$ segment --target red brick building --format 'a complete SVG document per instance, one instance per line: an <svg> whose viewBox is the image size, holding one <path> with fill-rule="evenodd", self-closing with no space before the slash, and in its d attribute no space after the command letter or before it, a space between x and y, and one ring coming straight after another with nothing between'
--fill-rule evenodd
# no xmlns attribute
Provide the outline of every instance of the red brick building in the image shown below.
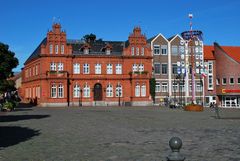
<svg viewBox="0 0 240 161"><path fill-rule="evenodd" d="M216 100L218 104L222 107L240 107L240 47L232 46L220 46L220 45L216 43L215 42L213 46L205 46L205 55L208 55L210 60L213 62L213 72L215 76L215 78L213 82L213 87L212 91L208 90L209 94L209 95L216 96Z"/></svg>
<svg viewBox="0 0 240 161"><path fill-rule="evenodd" d="M116 105L120 104L143 105L147 105L152 103L149 90L149 82L152 72L152 59L150 46L147 43L146 38L141 32L140 27L135 27L133 31L129 36L127 41L110 41L96 40L96 37L90 35L85 41L81 40L73 40L67 39L66 33L61 30L61 25L57 23L52 25L52 30L47 33L47 35L27 60L24 65L22 79L22 90L25 101L34 100L41 106L60 106L96 105Z"/></svg>

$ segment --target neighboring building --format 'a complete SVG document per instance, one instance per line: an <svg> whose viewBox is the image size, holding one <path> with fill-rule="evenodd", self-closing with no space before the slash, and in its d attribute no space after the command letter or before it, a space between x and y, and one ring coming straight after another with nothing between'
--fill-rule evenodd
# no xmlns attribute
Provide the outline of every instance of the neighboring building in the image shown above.
<svg viewBox="0 0 240 161"><path fill-rule="evenodd" d="M203 103L204 94L202 81L201 72L200 68L203 68L203 53L202 48L203 46L202 41L198 40L196 44L195 43L191 44L192 48L190 48L190 42L184 40L181 36L177 35L172 37L168 39L163 36L162 34L158 34L158 35L148 40L151 46L153 58L153 66L154 70L153 72L153 76L156 80L156 85L155 92L156 90L155 104L164 104L168 99L172 100L176 103L177 102L181 104L185 104L191 102L192 98L191 83L191 75L192 75L190 71L191 67L191 56L189 53L189 49L197 55L195 58L197 62L195 66L199 69L195 72L195 90L196 102L200 104Z"/></svg>
<svg viewBox="0 0 240 161"><path fill-rule="evenodd" d="M48 32L46 37L27 60L23 69L22 87L25 101L34 100L41 106L56 106L79 105L116 105L120 104L143 105L150 105L152 102L149 90L149 82L152 72L152 60L151 49L147 42L146 38L141 32L140 27L135 27L132 34L128 37L128 41L110 41L96 40L95 37L89 37L86 41L80 40L68 40L65 32L61 31L61 25L56 23L52 27L52 31Z"/></svg>
<svg viewBox="0 0 240 161"><path fill-rule="evenodd" d="M216 59L216 94L218 97L218 99L220 106L225 107L240 107L240 47L232 46L220 46L219 44L215 43L214 44L214 55Z"/></svg>

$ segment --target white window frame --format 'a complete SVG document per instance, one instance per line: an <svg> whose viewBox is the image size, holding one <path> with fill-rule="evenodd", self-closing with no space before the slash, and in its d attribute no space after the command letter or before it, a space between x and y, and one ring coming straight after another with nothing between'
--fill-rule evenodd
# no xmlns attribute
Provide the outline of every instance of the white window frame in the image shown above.
<svg viewBox="0 0 240 161"><path fill-rule="evenodd" d="M140 97L140 85L138 84L136 84L135 89L135 97Z"/></svg>
<svg viewBox="0 0 240 161"><path fill-rule="evenodd" d="M160 55L161 51L160 53L160 45L153 45L153 51L154 55Z"/></svg>
<svg viewBox="0 0 240 161"><path fill-rule="evenodd" d="M161 45L161 55L168 55L168 45Z"/></svg>
<svg viewBox="0 0 240 161"><path fill-rule="evenodd" d="M222 85L226 85L227 81L227 78L223 78L222 79ZM224 79L225 79L225 83L224 84Z"/></svg>
<svg viewBox="0 0 240 161"><path fill-rule="evenodd" d="M56 63L52 62L50 64L50 71L56 71L57 70L56 67Z"/></svg>
<svg viewBox="0 0 240 161"><path fill-rule="evenodd" d="M59 50L59 46L57 45L55 45L55 54L58 54Z"/></svg>
<svg viewBox="0 0 240 161"><path fill-rule="evenodd" d="M178 46L176 45L172 45L171 48L171 55L176 55L174 56L178 55L179 51L178 53Z"/></svg>
<svg viewBox="0 0 240 161"><path fill-rule="evenodd" d="M75 98L79 98L80 96L80 86L77 84L75 84L73 90L73 97Z"/></svg>
<svg viewBox="0 0 240 161"><path fill-rule="evenodd" d="M135 50L135 48L133 47L131 47L131 54L133 57Z"/></svg>
<svg viewBox="0 0 240 161"><path fill-rule="evenodd" d="M158 74L157 75L161 74L161 64L159 63L154 63L154 74ZM155 65L159 64L157 65L159 65L159 73L156 73L156 70Z"/></svg>
<svg viewBox="0 0 240 161"><path fill-rule="evenodd" d="M141 55L143 56L145 53L145 48L143 46L141 49Z"/></svg>
<svg viewBox="0 0 240 161"><path fill-rule="evenodd" d="M230 77L229 79L229 83L230 85L234 85L235 84L234 77ZM231 79L233 79L233 83L231 83Z"/></svg>
<svg viewBox="0 0 240 161"><path fill-rule="evenodd" d="M122 74L122 64L118 64L120 63L116 64L116 74Z"/></svg>
<svg viewBox="0 0 240 161"><path fill-rule="evenodd" d="M80 74L80 64L78 63L74 63L73 66L73 74Z"/></svg>
<svg viewBox="0 0 240 161"><path fill-rule="evenodd" d="M51 83L51 98L57 98L57 86L54 82L52 85Z"/></svg>
<svg viewBox="0 0 240 161"><path fill-rule="evenodd" d="M161 66L161 74L166 75L168 74L168 64L166 63L162 63ZM166 73L163 73L163 65L166 65Z"/></svg>
<svg viewBox="0 0 240 161"><path fill-rule="evenodd" d="M107 64L107 74L113 74L113 64Z"/></svg>
<svg viewBox="0 0 240 161"><path fill-rule="evenodd" d="M139 72L143 72L144 70L144 64L139 64L139 68L138 66L139 70Z"/></svg>
<svg viewBox="0 0 240 161"><path fill-rule="evenodd" d="M144 84L142 84L141 89L141 95L142 97L146 97L146 85Z"/></svg>
<svg viewBox="0 0 240 161"><path fill-rule="evenodd" d="M138 70L138 64L133 64L132 66L132 70L133 72L137 72Z"/></svg>
<svg viewBox="0 0 240 161"><path fill-rule="evenodd" d="M60 83L58 86L58 98L64 98L64 88L63 84Z"/></svg>
<svg viewBox="0 0 240 161"><path fill-rule="evenodd" d="M83 97L88 98L90 97L90 88L87 84L84 86L83 93Z"/></svg>
<svg viewBox="0 0 240 161"><path fill-rule="evenodd" d="M85 63L84 65L83 63L83 74L89 74L90 72L90 68L89 64Z"/></svg>
<svg viewBox="0 0 240 161"><path fill-rule="evenodd" d="M95 63L95 74L101 74L101 64L97 63L96 65Z"/></svg>
<svg viewBox="0 0 240 161"><path fill-rule="evenodd" d="M162 92L168 92L168 83L166 82L162 82L161 85Z"/></svg>
<svg viewBox="0 0 240 161"><path fill-rule="evenodd" d="M85 55L88 54L89 54L89 49L87 48L86 47L83 51Z"/></svg>
<svg viewBox="0 0 240 161"><path fill-rule="evenodd" d="M58 71L63 71L64 68L64 64L62 63L58 63Z"/></svg>
<svg viewBox="0 0 240 161"><path fill-rule="evenodd" d="M155 92L161 92L161 86L160 82L156 82L155 87Z"/></svg>
<svg viewBox="0 0 240 161"><path fill-rule="evenodd" d="M51 43L49 46L49 53L52 54L53 54L53 45Z"/></svg>
<svg viewBox="0 0 240 161"><path fill-rule="evenodd" d="M110 84L108 84L106 90L106 97L113 97L113 86Z"/></svg>
<svg viewBox="0 0 240 161"><path fill-rule="evenodd" d="M116 97L120 97L124 96L123 95L122 87L119 83L116 87L116 91L115 94L116 92ZM119 95L120 93L120 96Z"/></svg>
<svg viewBox="0 0 240 161"><path fill-rule="evenodd" d="M175 81L172 81L172 92L175 93L173 92L178 92L178 85L177 81L173 82ZM174 89L175 89L175 90L174 91Z"/></svg>

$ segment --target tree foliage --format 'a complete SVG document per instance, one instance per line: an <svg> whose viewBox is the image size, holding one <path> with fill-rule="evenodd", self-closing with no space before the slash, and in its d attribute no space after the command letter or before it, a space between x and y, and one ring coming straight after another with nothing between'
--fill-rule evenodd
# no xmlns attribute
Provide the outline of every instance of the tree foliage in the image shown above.
<svg viewBox="0 0 240 161"><path fill-rule="evenodd" d="M89 43L92 42L94 42L96 39L96 35L91 33L92 34L88 34L84 36L83 37L84 40Z"/></svg>
<svg viewBox="0 0 240 161"><path fill-rule="evenodd" d="M150 93L152 97L154 104L155 102L155 90L156 82L155 78L151 78L150 81Z"/></svg>
<svg viewBox="0 0 240 161"><path fill-rule="evenodd" d="M14 89L14 82L7 79L12 76L13 76L13 74L12 69L16 67L17 67L18 63L18 59L15 57L15 53L9 50L9 46L0 42L0 93L4 93L5 91Z"/></svg>

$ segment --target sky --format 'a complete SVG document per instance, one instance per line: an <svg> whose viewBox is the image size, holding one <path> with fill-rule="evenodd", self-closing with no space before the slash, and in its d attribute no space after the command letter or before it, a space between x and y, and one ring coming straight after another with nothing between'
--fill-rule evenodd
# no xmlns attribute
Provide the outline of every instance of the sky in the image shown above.
<svg viewBox="0 0 240 161"><path fill-rule="evenodd" d="M187 30L189 30L189 21L188 14L193 13L193 29L203 31L204 44L212 45L214 41L221 45L236 46L240 46L240 0L148 0L121 0L117 1L111 0L33 0L0 0L1 7L0 12L1 17L0 30L0 42L4 43L9 45L11 51L15 52L16 56L19 60L19 66L13 71L21 71L25 61L39 44L46 36L48 30L50 30L54 21L61 21L62 29L66 31L68 39L81 39L85 34L94 33L99 38L106 40L125 41L135 26L140 26L146 35L148 39L160 33L167 38Z"/></svg>

